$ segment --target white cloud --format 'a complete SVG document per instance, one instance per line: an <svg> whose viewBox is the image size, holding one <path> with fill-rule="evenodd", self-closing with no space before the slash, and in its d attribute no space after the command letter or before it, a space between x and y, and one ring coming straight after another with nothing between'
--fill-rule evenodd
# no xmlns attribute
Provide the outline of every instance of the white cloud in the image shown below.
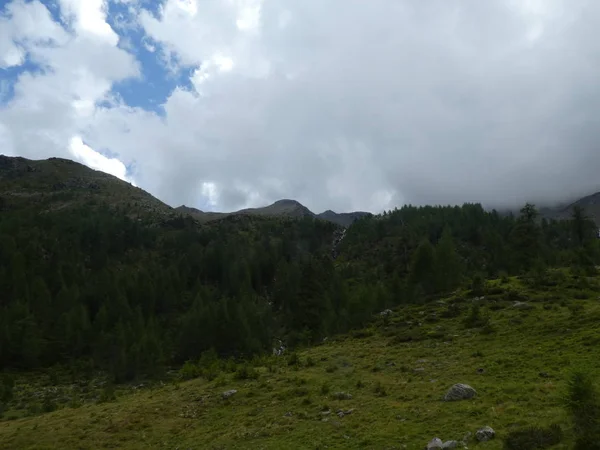
<svg viewBox="0 0 600 450"><path fill-rule="evenodd" d="M109 158L97 152L83 142L80 136L75 136L71 138L69 145L69 150L75 159L93 169L99 170L119 178L122 180L130 182L135 185L135 184L127 175L127 168L119 159L113 158Z"/></svg>
<svg viewBox="0 0 600 450"><path fill-rule="evenodd" d="M600 23L600 4L583 0L497 0L465 2L454 0L343 1L296 0L165 0L156 16L133 3L131 24L145 33L142 43L176 75L181 67L195 68L189 81L194 89L175 88L163 104L164 116L126 105L110 96L110 89L119 81L139 75L139 64L126 49L128 26L113 30L106 21L106 2L62 0L60 4L72 22L68 31L52 21L42 3L17 0L9 5L10 16L0 19L0 65L20 64L26 57L45 68L44 73L22 74L14 87L15 98L0 109L0 142L16 154L40 157L68 154L73 136L81 137L80 153L88 155L88 164L109 164L91 149L107 149L118 155L109 167L123 175L121 164L136 163L136 183L170 204L205 205L226 210L262 204L282 198L296 198L315 211L363 209L377 211L404 203L438 203L478 201L499 206L527 201L557 200L598 189L595 168L600 164L597 81L600 65L593 56L600 51L595 31Z"/></svg>
<svg viewBox="0 0 600 450"><path fill-rule="evenodd" d="M107 2L104 0L60 0L61 9L65 17L73 17L75 28L78 34L83 34L104 40L111 45L116 46L118 42L118 36L106 21L106 14Z"/></svg>

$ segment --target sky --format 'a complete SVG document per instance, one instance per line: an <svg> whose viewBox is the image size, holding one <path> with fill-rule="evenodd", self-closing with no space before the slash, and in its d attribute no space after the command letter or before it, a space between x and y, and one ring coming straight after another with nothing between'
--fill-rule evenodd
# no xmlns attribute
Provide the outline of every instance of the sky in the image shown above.
<svg viewBox="0 0 600 450"><path fill-rule="evenodd" d="M376 213L406 204L460 204L471 201L498 208L519 206L528 201L540 204L561 202L600 190L600 39L600 2L591 0L135 0L0 0L0 154L37 159L61 157L75 160L133 183L174 207L183 204L205 210L228 211L265 205L282 198L296 199L315 212L364 210Z"/></svg>

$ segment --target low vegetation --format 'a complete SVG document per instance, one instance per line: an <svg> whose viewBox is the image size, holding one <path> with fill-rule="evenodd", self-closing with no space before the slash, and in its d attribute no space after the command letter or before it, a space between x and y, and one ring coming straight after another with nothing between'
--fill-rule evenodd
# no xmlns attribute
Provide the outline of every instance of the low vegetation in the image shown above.
<svg viewBox="0 0 600 450"><path fill-rule="evenodd" d="M436 435L476 445L475 430L490 425L496 432L496 438L477 447L493 449L590 448L590 439L596 439L599 406L593 379L600 368L594 324L600 320L600 277L581 278L564 271L549 271L549 278L562 280L541 290L530 286L526 279L498 279L484 282L483 296L473 297L470 290L460 290L431 304L401 306L386 316L377 316L361 331L329 338L325 343L279 356L262 356L246 362L226 361L208 353L166 376L161 384L156 382L144 386L104 384L101 379L79 380L77 401L73 404L63 398L72 385L61 372L15 377L0 426L0 448L177 448L291 448L306 449L329 448L421 448ZM467 383L478 391L474 399L456 402L441 401L448 388L456 383ZM465 320L472 316L473 304L494 324L494 333L483 333L481 324L465 327ZM398 343L397 337L412 331L413 340ZM514 297L527 298L528 309L519 307ZM587 293L587 300L573 299L573 292ZM581 312L573 316L569 305L580 304ZM232 389L238 391L225 400L222 394ZM449 308L454 311L451 318L444 317ZM44 404L56 405L45 413Z"/></svg>

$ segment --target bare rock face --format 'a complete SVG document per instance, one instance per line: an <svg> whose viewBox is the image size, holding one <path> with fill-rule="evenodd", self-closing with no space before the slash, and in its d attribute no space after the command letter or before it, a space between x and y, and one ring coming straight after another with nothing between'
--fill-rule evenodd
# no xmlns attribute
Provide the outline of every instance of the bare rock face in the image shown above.
<svg viewBox="0 0 600 450"><path fill-rule="evenodd" d="M448 391L444 397L444 401L454 401L470 399L476 396L477 394L476 390L467 384L463 384L459 383L452 386Z"/></svg>

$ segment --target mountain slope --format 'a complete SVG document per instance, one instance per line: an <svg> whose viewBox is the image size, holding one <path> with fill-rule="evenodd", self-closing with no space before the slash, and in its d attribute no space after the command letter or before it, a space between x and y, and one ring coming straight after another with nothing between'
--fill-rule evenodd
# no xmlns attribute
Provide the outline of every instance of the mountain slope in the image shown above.
<svg viewBox="0 0 600 450"><path fill-rule="evenodd" d="M587 216L595 222L598 227L600 227L600 192L586 196L579 199L566 206L561 206L553 208L546 208L540 211L542 216L550 219L565 220L570 218L574 207L579 206L583 208Z"/></svg>
<svg viewBox="0 0 600 450"><path fill-rule="evenodd" d="M86 166L70 160L58 158L52 158L45 160L31 160L19 157L8 157L0 154L0 201L4 204L3 208L41 208L47 211L80 206L90 201L103 202L114 208L126 208L128 215L151 217L161 219L176 216L175 210L141 189L104 172L93 170Z"/></svg>

